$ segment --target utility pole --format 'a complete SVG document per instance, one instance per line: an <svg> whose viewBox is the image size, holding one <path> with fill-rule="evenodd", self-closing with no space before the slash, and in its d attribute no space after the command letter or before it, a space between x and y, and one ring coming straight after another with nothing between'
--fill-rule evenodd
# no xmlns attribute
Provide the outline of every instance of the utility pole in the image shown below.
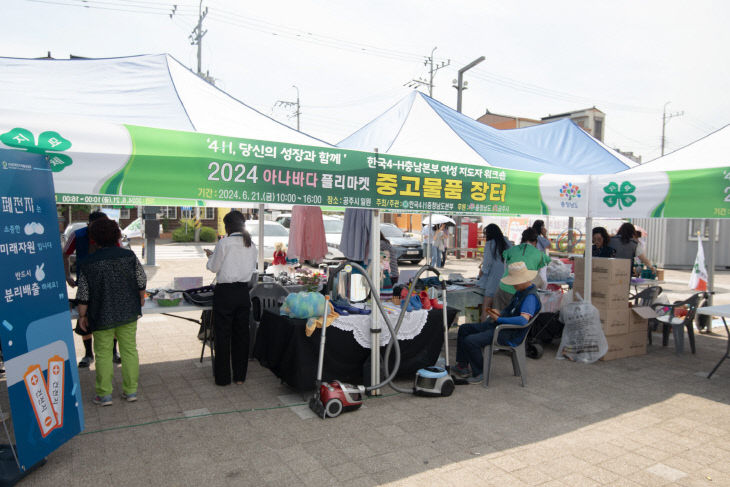
<svg viewBox="0 0 730 487"><path fill-rule="evenodd" d="M203 30L202 24L204 19L207 16L208 10L207 6L203 11L202 6L203 0L200 0L199 9L199 16L197 25L189 36L192 45L197 45L197 74L202 77L204 77L202 70L202 40L207 31L208 30Z"/></svg>
<svg viewBox="0 0 730 487"><path fill-rule="evenodd" d="M292 116L296 117L296 128L298 132L300 129L300 118L301 114L300 99L299 88L295 85L291 86L296 89L297 92L296 101L277 100L273 106L280 106L288 108L294 108L295 112Z"/></svg>
<svg viewBox="0 0 730 487"><path fill-rule="evenodd" d="M417 88L423 86L428 86L429 92L429 97L433 98L433 90L434 84L433 82L435 74L438 70L450 65L450 59L434 65L434 53L437 48L435 46L432 50L431 55L425 59L424 66L430 66L429 71L429 80L427 81L419 77L419 79L414 79L404 84L406 87Z"/></svg>
<svg viewBox="0 0 730 487"><path fill-rule="evenodd" d="M458 71L458 79L453 81L457 84L453 87L457 89L457 112L462 113L462 95L467 86L467 82L464 82L463 78L464 72L472 68L485 60L485 56L481 56L459 70ZM462 248L463 241L462 237L461 216L456 216L456 225L454 239L457 249L454 256L459 260L461 257L461 252L460 248Z"/></svg>
<svg viewBox="0 0 730 487"><path fill-rule="evenodd" d="M665 152L665 143L666 139L665 134L665 128L670 119L674 117L682 116L685 112L683 111L671 113L667 113L666 108L672 102L665 102L663 110L662 128L661 147L661 156L663 156Z"/></svg>

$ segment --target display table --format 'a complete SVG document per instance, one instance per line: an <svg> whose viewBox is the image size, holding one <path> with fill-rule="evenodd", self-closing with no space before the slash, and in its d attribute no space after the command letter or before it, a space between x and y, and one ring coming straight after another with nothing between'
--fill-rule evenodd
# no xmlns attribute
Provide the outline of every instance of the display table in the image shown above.
<svg viewBox="0 0 730 487"><path fill-rule="evenodd" d="M264 310L256 338L254 356L263 366L268 368L285 383L297 390L302 391L314 389L321 329L316 329L309 338L305 334L306 320L289 318ZM359 345L354 338L353 333L330 326L327 330L325 354L323 368L323 377L324 381L337 380L358 384L363 383L364 366L370 357L370 350ZM430 310L426 322L420 334L410 340L399 340L401 352L401 364L398 377L413 377L417 369L434 364L437 360L443 344L443 310ZM459 310L448 308L447 318L450 324Z"/></svg>
<svg viewBox="0 0 730 487"><path fill-rule="evenodd" d="M698 314L713 316L720 316L726 329L728 336L727 348L725 354L713 369L708 375L708 380L713 375L726 358L730 358L730 330L726 321L726 317L730 317L730 305L718 305L716 306L702 307L697 309Z"/></svg>
<svg viewBox="0 0 730 487"><path fill-rule="evenodd" d="M192 305L182 301L180 305L176 306L160 306L151 299L147 298L142 309L142 315L149 314L163 314L175 317L177 316L171 313L176 313L194 311L200 311L211 310L213 306L204 306ZM71 319L78 319L78 314L77 307L71 308ZM183 319L190 320L189 318L183 317L179 317Z"/></svg>

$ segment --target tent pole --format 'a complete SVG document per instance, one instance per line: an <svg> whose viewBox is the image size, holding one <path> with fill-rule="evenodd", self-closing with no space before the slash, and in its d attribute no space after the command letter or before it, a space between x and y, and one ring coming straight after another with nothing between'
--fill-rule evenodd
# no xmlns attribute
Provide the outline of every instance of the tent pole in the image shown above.
<svg viewBox="0 0 730 487"><path fill-rule="evenodd" d="M592 217L587 217L585 222L586 234L584 261L585 266L584 273L584 281L583 298L585 302L590 303L591 301L592 266L592 248L587 236L592 230Z"/></svg>
<svg viewBox="0 0 730 487"><path fill-rule="evenodd" d="M709 231L709 238L708 253L706 258L708 277L708 284L707 288L710 292L714 291L715 263L714 253L715 249L716 227L717 220L711 219L706 220L706 224L710 226ZM713 306L713 295L709 294L707 301L707 306ZM707 331L710 332L712 331L711 319Z"/></svg>
<svg viewBox="0 0 730 487"><path fill-rule="evenodd" d="M376 384L380 381L380 331L378 315L379 313L379 308L376 303L376 299L379 299L380 289L380 216L379 210L371 210L371 217L370 248L370 264L371 280L376 289L371 289L372 296L371 301L371 364L370 377L371 385ZM380 389L371 391L371 395L380 395Z"/></svg>
<svg viewBox="0 0 730 487"><path fill-rule="evenodd" d="M265 204L258 204L258 215L259 219L258 224L259 225L258 232L258 271L261 276L264 272L264 218Z"/></svg>

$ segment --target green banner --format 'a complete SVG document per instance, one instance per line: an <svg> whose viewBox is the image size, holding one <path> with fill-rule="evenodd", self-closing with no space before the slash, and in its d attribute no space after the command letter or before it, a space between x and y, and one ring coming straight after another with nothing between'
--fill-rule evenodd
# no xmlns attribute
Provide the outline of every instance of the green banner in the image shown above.
<svg viewBox="0 0 730 487"><path fill-rule="evenodd" d="M232 206L244 202L255 203L321 205L368 208L405 212L432 211L450 213L540 214L548 211L536 191L541 174L422 159L409 158L326 147L305 146L212 135L127 126L132 140L132 152L127 163L101 184L100 193L112 195L148 195L166 198L192 198L209 201L220 201Z"/></svg>

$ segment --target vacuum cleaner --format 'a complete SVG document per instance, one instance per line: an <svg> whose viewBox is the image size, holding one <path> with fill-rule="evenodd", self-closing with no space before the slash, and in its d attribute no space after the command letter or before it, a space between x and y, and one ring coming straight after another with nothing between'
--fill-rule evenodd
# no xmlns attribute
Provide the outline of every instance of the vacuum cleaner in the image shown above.
<svg viewBox="0 0 730 487"><path fill-rule="evenodd" d="M326 296L323 326L321 334L317 374L317 386L314 394L309 403L310 409L323 419L327 417L336 417L343 412L356 410L362 405L365 393L389 385L396 391L431 397L443 397L451 395L454 389L454 380L448 369L448 326L446 306L446 292L442 277L438 271L430 266L423 266L416 274L411 283L406 303L413 294L416 280L424 271L431 270L436 274L442 284L443 297L444 342L446 363L445 367L434 366L421 369L417 372L413 389L401 389L392 382L400 366L400 350L397 338L397 332L401 325L406 313L406 305L401 311L394 329L377 294L372 292L372 298L377 305L391 334L391 339L387 345L384 360L385 379L378 384L370 386L346 384L338 380L322 382L324 352L326 340L326 320L329 308L330 295ZM328 288L332 289L332 279L348 264L360 271L366 279L371 289L375 289L365 269L355 262L345 261L330 273ZM395 354L393 372L388 371L389 357L394 348Z"/></svg>
<svg viewBox="0 0 730 487"><path fill-rule="evenodd" d="M372 299L376 303L391 334L391 339L389 343L389 349L395 341L396 356L394 371L384 380L378 384L370 386L346 384L338 380L323 383L323 364L326 339L327 318L331 296L325 295L325 306L323 324L321 332L317 372L317 385L314 395L309 401L309 408L323 419L327 417L336 417L343 412L357 410L362 404L366 392L382 388L393 380L400 364L400 349L397 342L396 334L384 309L377 293L372 292ZM332 289L331 285L334 277L346 266L350 266L361 272L365 278L371 290L380 288L374 287L372 281L364 268L355 262L345 260L331 272L328 282L328 289ZM401 312L402 316L406 309Z"/></svg>
<svg viewBox="0 0 730 487"><path fill-rule="evenodd" d="M412 280L409 289L406 302L410 299L414 292L414 287L420 275L426 271L431 271L435 273L441 286L442 291L443 305L442 309L443 315L444 348L445 364L443 367L436 365L420 369L416 373L413 389L411 390L400 388L391 383L390 386L395 390L399 392L410 393L421 396L428 397L446 397L451 395L455 388L455 382L450 373L449 366L448 327L446 288L443 277L438 270L430 266L422 266ZM402 317L400 317L396 325L396 334L400 327L402 322ZM388 350L386 350L385 364L386 364L385 370L387 375L388 354Z"/></svg>

